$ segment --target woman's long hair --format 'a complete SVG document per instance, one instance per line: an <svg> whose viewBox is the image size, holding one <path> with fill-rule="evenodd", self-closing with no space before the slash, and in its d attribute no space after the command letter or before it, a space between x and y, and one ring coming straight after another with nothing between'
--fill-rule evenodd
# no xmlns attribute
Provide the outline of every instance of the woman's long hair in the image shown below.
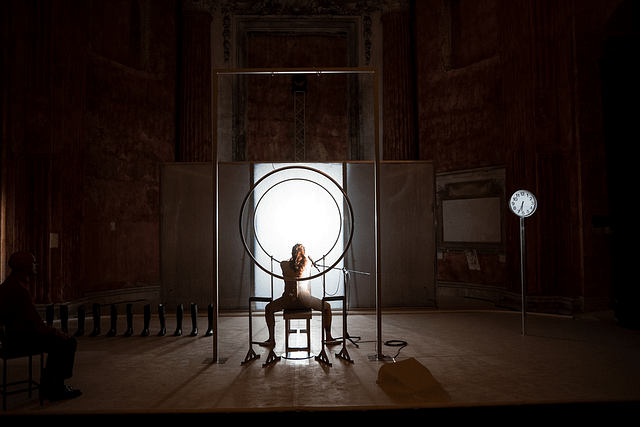
<svg viewBox="0 0 640 427"><path fill-rule="evenodd" d="M298 275L304 268L306 264L306 260L305 249L302 244L295 244L292 249L292 256L289 261L289 265L292 270Z"/></svg>

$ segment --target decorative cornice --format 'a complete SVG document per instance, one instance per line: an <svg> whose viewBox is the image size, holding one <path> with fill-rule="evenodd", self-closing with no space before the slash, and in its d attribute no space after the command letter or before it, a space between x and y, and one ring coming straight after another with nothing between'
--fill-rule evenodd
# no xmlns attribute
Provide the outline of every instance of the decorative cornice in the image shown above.
<svg viewBox="0 0 640 427"><path fill-rule="evenodd" d="M395 12L410 13L410 0L383 0L383 13L391 13Z"/></svg>
<svg viewBox="0 0 640 427"><path fill-rule="evenodd" d="M233 15L248 16L273 16L280 17L285 16L316 17L339 16L362 16L362 30L364 47L365 65L370 65L371 52L372 22L371 15L386 8L385 0L358 1L348 0L256 0L252 1L224 0L221 7L222 17L224 56L224 64L228 67L231 45L231 23ZM409 2L408 0L394 2L400 3Z"/></svg>
<svg viewBox="0 0 640 427"><path fill-rule="evenodd" d="M183 12L204 12L212 14L217 10L219 0L181 0Z"/></svg>
<svg viewBox="0 0 640 427"><path fill-rule="evenodd" d="M234 14L244 15L279 16L342 16L359 15L368 10L374 8L377 10L381 8L382 0L359 1L347 0L259 0L249 1L227 0L221 8L227 9Z"/></svg>

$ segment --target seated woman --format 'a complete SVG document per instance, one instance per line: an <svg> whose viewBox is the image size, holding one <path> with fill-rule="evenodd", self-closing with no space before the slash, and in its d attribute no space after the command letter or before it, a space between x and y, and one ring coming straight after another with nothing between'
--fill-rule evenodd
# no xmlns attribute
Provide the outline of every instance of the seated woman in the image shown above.
<svg viewBox="0 0 640 427"><path fill-rule="evenodd" d="M308 308L322 312L325 331L325 339L329 345L334 340L331 334L331 308L328 302L324 302L320 299L312 296L307 286L298 283L295 279L309 276L312 262L306 255L304 246L301 244L296 244L292 249L292 256L289 260L280 262L280 264L285 280L285 288L281 297L267 304L265 311L265 316L269 334L268 340L262 344L265 345L275 347L274 331L275 323L275 313L284 309L308 309Z"/></svg>

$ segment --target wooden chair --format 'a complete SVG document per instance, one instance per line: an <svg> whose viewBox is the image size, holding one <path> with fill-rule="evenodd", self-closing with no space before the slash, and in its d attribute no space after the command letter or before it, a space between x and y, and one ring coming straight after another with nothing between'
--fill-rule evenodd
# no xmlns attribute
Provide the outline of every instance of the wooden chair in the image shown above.
<svg viewBox="0 0 640 427"><path fill-rule="evenodd" d="M3 400L3 411L6 411L6 402L7 396L23 392L27 392L30 399L33 391L37 389L39 394L40 404L43 405L43 398L40 383L33 380L33 357L40 355L40 376L41 378L44 365L44 352L19 352L9 351L5 346L5 339L4 328L0 325L0 357L3 363L3 379L1 392ZM12 382L8 382L8 361L24 357L28 357L29 361L28 379ZM9 387L22 386L18 389L9 391Z"/></svg>
<svg viewBox="0 0 640 427"><path fill-rule="evenodd" d="M288 356L291 351L296 352L305 351L310 355L311 349L311 329L312 309L285 309L283 314L285 327L285 352ZM298 333L306 333L306 346L291 347L289 342L290 334L295 332ZM291 320L306 320L306 328L302 329L298 328L291 329Z"/></svg>

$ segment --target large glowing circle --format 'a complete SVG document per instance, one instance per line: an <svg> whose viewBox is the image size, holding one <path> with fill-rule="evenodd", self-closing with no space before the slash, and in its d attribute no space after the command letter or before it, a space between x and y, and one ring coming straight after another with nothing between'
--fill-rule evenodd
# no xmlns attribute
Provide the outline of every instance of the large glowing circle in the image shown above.
<svg viewBox="0 0 640 427"><path fill-rule="evenodd" d="M260 249L273 260L273 255L262 243L257 231L256 220L260 209L276 209L278 213L275 221L271 215L269 227L260 227L268 233L275 233L281 239L288 239L295 243L312 242L319 237L318 233L325 234L329 232L335 232L337 236L331 247L326 251L325 255L329 253L334 249L342 235L342 226L343 220L339 204L329 190L320 183L304 177L294 177L281 180L262 192L256 203L253 220L255 237ZM241 239L246 250L258 267L271 276L285 280L283 276L277 274L262 265L249 248L242 225L247 203L259 187L265 180L278 173L286 170L297 169L309 171L319 174L338 188L348 208L349 218L349 236L341 254L332 265L317 274L297 279L299 281L310 280L325 274L334 268L344 257L351 243L353 236L353 211L350 201L342 188L331 176L311 167L297 165L283 167L272 171L264 176L255 183L244 198L239 218ZM326 218L309 222L309 217L318 210L319 205L324 206L328 205L332 206L331 210L337 212L329 222Z"/></svg>
<svg viewBox="0 0 640 427"><path fill-rule="evenodd" d="M342 214L336 198L323 186L309 179L303 178L289 178L280 181L271 186L261 195L255 205L254 218L254 234L257 243L265 254L275 254L275 248L266 247L263 241L271 242L278 240L289 242L306 242L308 252L311 247L308 243L327 240L326 236L337 235L330 248L322 251L325 255L331 253L338 243L342 234ZM268 211L271 215L260 215L260 209ZM265 224L259 224L257 218L264 218ZM266 239L261 239L261 233L265 235Z"/></svg>

